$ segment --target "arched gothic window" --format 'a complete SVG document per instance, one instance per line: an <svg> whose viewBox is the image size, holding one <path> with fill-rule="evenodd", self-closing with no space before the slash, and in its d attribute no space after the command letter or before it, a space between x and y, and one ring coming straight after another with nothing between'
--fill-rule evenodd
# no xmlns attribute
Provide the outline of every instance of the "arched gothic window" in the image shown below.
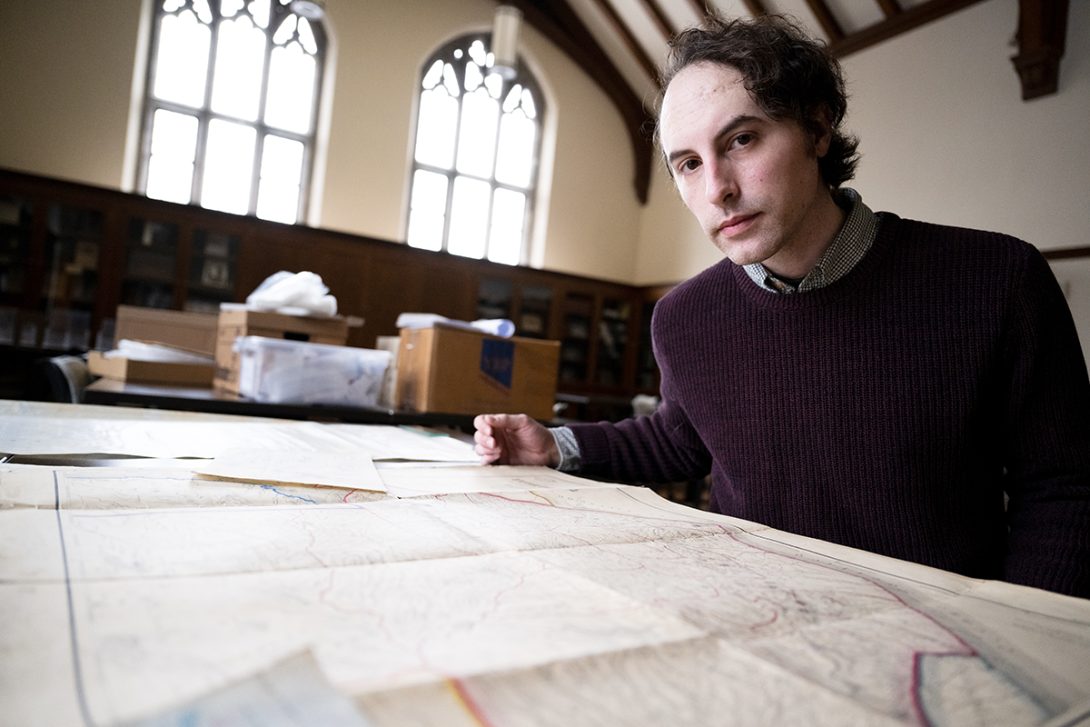
<svg viewBox="0 0 1090 727"><path fill-rule="evenodd" d="M316 4L297 0L155 0L143 125L143 143L138 188L149 197L182 203L199 203L202 207L289 223L298 222L303 216L309 184L326 39Z"/></svg>
<svg viewBox="0 0 1090 727"><path fill-rule="evenodd" d="M464 36L444 46L425 63L420 84L407 239L411 246L510 264L523 263L532 213L541 135L542 96L534 78L523 68L509 81L493 72L488 33Z"/></svg>

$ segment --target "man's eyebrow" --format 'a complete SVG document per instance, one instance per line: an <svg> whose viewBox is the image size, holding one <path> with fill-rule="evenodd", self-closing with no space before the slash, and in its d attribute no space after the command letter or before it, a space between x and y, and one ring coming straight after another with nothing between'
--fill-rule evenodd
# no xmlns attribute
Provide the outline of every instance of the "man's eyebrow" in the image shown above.
<svg viewBox="0 0 1090 727"><path fill-rule="evenodd" d="M739 115L734 117L718 130L715 136L716 141L731 134L739 127L749 123L758 122L762 122L763 118L752 115ZM668 154L667 159L671 166L676 159L691 153L690 149L681 149Z"/></svg>

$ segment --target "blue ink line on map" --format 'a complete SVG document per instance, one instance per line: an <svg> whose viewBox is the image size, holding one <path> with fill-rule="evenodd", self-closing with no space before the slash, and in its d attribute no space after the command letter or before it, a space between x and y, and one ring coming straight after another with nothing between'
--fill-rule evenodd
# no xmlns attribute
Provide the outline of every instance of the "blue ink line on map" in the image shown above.
<svg viewBox="0 0 1090 727"><path fill-rule="evenodd" d="M282 492L278 490L273 486L269 485L258 485L264 489L270 490L282 496L290 498L297 499L313 504L317 504L317 501L300 496Z"/></svg>

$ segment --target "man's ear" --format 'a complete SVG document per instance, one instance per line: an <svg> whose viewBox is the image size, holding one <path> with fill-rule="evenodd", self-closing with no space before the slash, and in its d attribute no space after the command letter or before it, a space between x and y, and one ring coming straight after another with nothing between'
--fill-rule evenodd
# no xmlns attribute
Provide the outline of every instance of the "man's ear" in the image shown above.
<svg viewBox="0 0 1090 727"><path fill-rule="evenodd" d="M822 104L812 116L809 130L813 137L813 148L816 157L820 159L827 154L831 144L832 134L832 125L831 113L826 105Z"/></svg>

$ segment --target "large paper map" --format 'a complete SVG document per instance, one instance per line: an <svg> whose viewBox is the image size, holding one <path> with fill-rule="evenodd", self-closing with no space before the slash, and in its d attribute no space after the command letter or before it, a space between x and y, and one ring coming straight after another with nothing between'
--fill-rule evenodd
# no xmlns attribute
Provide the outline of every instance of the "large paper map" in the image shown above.
<svg viewBox="0 0 1090 727"><path fill-rule="evenodd" d="M277 487L197 478L183 470L17 468L0 472L0 571L0 689L2 725L108 725L124 723L198 698L308 649L329 681L374 725L688 725L705 724L1012 725L1079 724L1090 711L1090 603L1038 591L970 580L676 506L641 488L604 487L540 469L471 468L384 471L405 486L450 478L463 491L476 472L520 482L528 488L404 497L329 488Z"/></svg>

